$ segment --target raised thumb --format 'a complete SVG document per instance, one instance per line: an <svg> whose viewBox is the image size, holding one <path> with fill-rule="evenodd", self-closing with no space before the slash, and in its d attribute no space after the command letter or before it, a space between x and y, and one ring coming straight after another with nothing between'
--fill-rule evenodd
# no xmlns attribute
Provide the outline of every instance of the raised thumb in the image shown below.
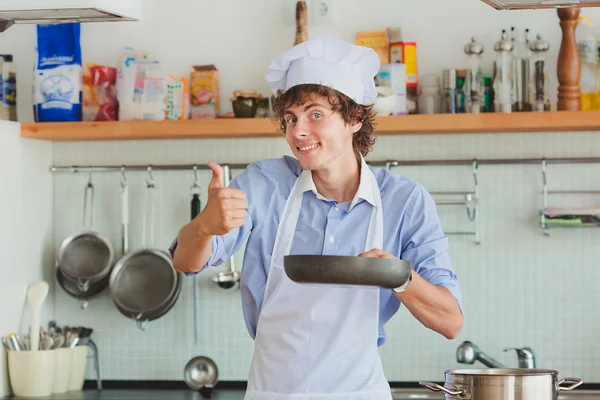
<svg viewBox="0 0 600 400"><path fill-rule="evenodd" d="M207 165L213 172L212 178L209 184L208 189L215 189L222 188L223 186L223 174L224 176L223 170L221 166L213 162L209 162Z"/></svg>

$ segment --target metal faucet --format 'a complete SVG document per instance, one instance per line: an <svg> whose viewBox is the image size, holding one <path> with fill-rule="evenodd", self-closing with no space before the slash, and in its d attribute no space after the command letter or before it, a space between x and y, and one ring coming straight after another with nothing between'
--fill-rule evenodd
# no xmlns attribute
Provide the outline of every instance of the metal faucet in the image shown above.
<svg viewBox="0 0 600 400"><path fill-rule="evenodd" d="M506 368L506 366L484 353L474 344L469 341L464 341L458 348L456 353L457 361L464 364L474 364L477 360L490 368ZM503 351L517 350L519 368L535 368L535 357L532 349L528 347L523 348L507 348Z"/></svg>
<svg viewBox="0 0 600 400"><path fill-rule="evenodd" d="M511 350L515 350L517 352L519 368L536 368L535 356L533 350L529 347L522 348L507 348L503 350L506 352Z"/></svg>

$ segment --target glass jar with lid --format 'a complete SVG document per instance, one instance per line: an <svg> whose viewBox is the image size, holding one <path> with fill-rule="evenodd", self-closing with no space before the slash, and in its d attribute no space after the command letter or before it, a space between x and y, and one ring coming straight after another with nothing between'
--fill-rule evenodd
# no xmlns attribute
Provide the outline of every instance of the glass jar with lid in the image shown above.
<svg viewBox="0 0 600 400"><path fill-rule="evenodd" d="M418 114L437 114L441 113L442 104L442 98L439 81L439 77L435 75L425 75L420 78L419 86L418 109Z"/></svg>

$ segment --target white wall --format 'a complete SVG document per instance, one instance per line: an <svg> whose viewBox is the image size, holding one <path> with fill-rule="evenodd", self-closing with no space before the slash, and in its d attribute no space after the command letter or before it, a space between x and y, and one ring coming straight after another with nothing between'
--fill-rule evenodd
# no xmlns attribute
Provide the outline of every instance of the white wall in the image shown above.
<svg viewBox="0 0 600 400"><path fill-rule="evenodd" d="M53 178L47 169L52 161L52 143L19 138L19 124L0 121L0 272L0 300L1 304L0 335L4 336L10 332L28 333L30 322L30 311L26 303L26 290L28 285L43 279L51 284L51 292L42 310L41 321L45 326L54 314L52 274L48 267L52 262L53 253L52 249L53 235L52 227L53 207ZM0 348L0 397L9 393L4 347Z"/></svg>
<svg viewBox="0 0 600 400"><path fill-rule="evenodd" d="M153 51L161 59L167 72L178 75L188 75L193 64L215 64L221 72L222 104L225 111L231 111L229 100L234 89L255 88L267 94L268 88L264 81L265 70L271 58L293 44L295 33L295 21L288 18L284 4L290 4L293 0L269 0L251 1L233 0L207 1L179 0L144 0L143 21L139 23L88 24L82 28L83 62L115 64L124 45ZM554 10L499 12L477 0L420 0L416 1L374 0L368 2L357 0L335 0L339 10L336 18L339 25L309 26L309 37L328 32L350 41L354 40L357 31L396 26L401 28L404 39L418 41L419 74L440 73L443 68L466 67L464 46L474 34L485 47L485 68L489 74L494 57L493 45L500 37L501 30L516 26L521 33L526 27L530 29L531 37L540 32L550 42L549 61L554 72L561 38L559 20ZM34 64L35 26L22 25L12 27L0 36L0 53L14 53L19 70L18 80L19 112L23 120L31 120L31 72ZM600 22L600 9L584 9L582 13ZM556 93L557 82L551 86L551 94Z"/></svg>

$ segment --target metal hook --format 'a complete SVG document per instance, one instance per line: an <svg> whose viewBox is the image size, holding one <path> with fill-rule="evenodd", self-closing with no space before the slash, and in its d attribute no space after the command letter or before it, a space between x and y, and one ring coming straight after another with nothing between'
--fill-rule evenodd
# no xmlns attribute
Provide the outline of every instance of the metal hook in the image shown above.
<svg viewBox="0 0 600 400"><path fill-rule="evenodd" d="M549 230L545 218L545 213L548 206L548 198L547 173L547 162L545 158L543 158L542 163L542 168L543 190L543 208L540 216L541 222L541 227L545 236L549 236Z"/></svg>
<svg viewBox="0 0 600 400"><path fill-rule="evenodd" d="M90 164L89 169L88 173L89 172L88 182L87 186L90 187L92 186L92 167Z"/></svg>
<svg viewBox="0 0 600 400"><path fill-rule="evenodd" d="M121 187L123 188L125 187L127 183L127 179L125 173L125 166L122 166L121 169Z"/></svg>
<svg viewBox="0 0 600 400"><path fill-rule="evenodd" d="M200 193L200 187L198 184L198 174L197 172L198 168L195 164L193 167L194 176L194 180L193 184L190 189L191 189L191 191L192 195L197 194L199 195Z"/></svg>
<svg viewBox="0 0 600 400"><path fill-rule="evenodd" d="M198 177L197 170L198 169L196 165L193 166L194 178L194 186L197 186Z"/></svg>
<svg viewBox="0 0 600 400"><path fill-rule="evenodd" d="M152 167L150 166L147 167L148 175L147 183L149 187L154 187L154 182L155 184L154 178L152 174Z"/></svg>

